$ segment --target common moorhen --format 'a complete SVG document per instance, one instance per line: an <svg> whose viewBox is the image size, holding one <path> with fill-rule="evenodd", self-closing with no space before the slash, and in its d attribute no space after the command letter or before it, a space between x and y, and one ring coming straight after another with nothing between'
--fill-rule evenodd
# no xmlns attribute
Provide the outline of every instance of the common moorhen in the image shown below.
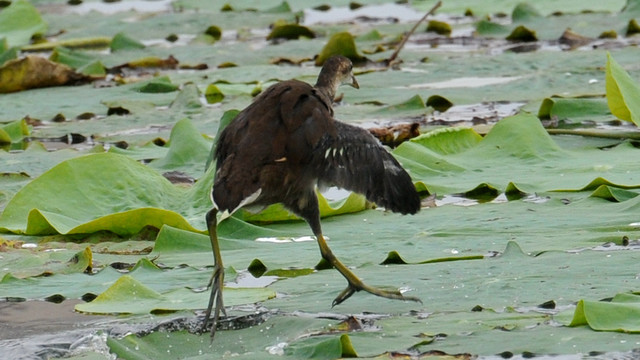
<svg viewBox="0 0 640 360"><path fill-rule="evenodd" d="M348 281L348 287L337 296L332 305L340 304L355 292L362 290L384 298L419 301L416 297L403 296L399 291L390 291L368 286L334 256L322 234L315 186L336 186L363 194L371 201L390 210L404 214L414 214L420 210L420 198L409 175L368 131L334 120L332 105L338 87L343 83L360 88L353 74L351 61L344 56L335 56L326 61L314 86L297 80L282 81L265 90L220 133L215 149L216 173L211 195L214 207L205 215L215 262L212 279L209 284L212 288L203 328L212 320L211 336L214 336L220 311L224 311L222 292L224 272L216 231L219 211L222 219L244 206L251 205L265 206L279 202L291 211L306 220L317 239L322 257L338 270Z"/></svg>

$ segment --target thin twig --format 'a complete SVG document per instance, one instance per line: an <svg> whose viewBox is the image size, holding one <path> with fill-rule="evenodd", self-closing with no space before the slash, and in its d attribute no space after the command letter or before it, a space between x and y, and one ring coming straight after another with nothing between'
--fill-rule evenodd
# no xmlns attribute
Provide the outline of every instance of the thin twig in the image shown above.
<svg viewBox="0 0 640 360"><path fill-rule="evenodd" d="M419 20L409 32L405 34L405 35L393 54L386 60L387 64L391 64L395 60L409 38L416 30L421 23L429 16L431 15L441 6L442 2L438 1L423 17Z"/></svg>

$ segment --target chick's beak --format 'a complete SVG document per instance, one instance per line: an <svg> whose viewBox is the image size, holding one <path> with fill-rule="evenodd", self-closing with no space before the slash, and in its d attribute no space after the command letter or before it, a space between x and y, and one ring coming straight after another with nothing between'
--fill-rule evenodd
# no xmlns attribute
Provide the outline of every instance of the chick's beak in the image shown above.
<svg viewBox="0 0 640 360"><path fill-rule="evenodd" d="M351 75L351 83L348 84L354 88L359 89L359 85L354 75Z"/></svg>

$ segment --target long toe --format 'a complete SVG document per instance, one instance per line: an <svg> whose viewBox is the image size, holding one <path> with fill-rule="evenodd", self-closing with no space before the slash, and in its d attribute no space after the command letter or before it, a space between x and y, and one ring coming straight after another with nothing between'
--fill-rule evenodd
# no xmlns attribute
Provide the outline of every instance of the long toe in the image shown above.
<svg viewBox="0 0 640 360"><path fill-rule="evenodd" d="M362 290L370 293L374 295L386 298L397 300L408 301L412 301L422 303L422 302L419 298L410 296L404 296L400 291L396 290L386 290L375 287L370 286L363 284Z"/></svg>
<svg viewBox="0 0 640 360"><path fill-rule="evenodd" d="M396 290L387 290L367 285L361 282L358 284L354 284L350 283L347 288L340 293L333 301L332 306L338 305L347 299L356 292L360 291L364 291L377 296L395 300L410 301L418 302L422 304L422 302L419 298L411 296L407 296L403 295L400 291Z"/></svg>
<svg viewBox="0 0 640 360"><path fill-rule="evenodd" d="M332 304L332 308L333 307L343 302L350 297L357 291L359 291L360 290L350 284L333 300Z"/></svg>
<svg viewBox="0 0 640 360"><path fill-rule="evenodd" d="M211 323L211 337L213 340L216 330L221 311L226 317L226 313L223 302L223 297L222 293L224 280L224 274L223 270L219 268L215 268L212 277L210 298L205 314L201 330L203 333L207 331L207 325Z"/></svg>

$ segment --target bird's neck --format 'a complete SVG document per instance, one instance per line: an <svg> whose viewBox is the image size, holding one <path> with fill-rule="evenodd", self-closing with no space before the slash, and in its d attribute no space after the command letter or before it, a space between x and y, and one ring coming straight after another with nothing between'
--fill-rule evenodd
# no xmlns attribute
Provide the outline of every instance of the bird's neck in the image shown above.
<svg viewBox="0 0 640 360"><path fill-rule="evenodd" d="M321 72L315 85L315 88L328 98L332 103L340 83L337 81L336 77L331 74L328 74L324 72Z"/></svg>

